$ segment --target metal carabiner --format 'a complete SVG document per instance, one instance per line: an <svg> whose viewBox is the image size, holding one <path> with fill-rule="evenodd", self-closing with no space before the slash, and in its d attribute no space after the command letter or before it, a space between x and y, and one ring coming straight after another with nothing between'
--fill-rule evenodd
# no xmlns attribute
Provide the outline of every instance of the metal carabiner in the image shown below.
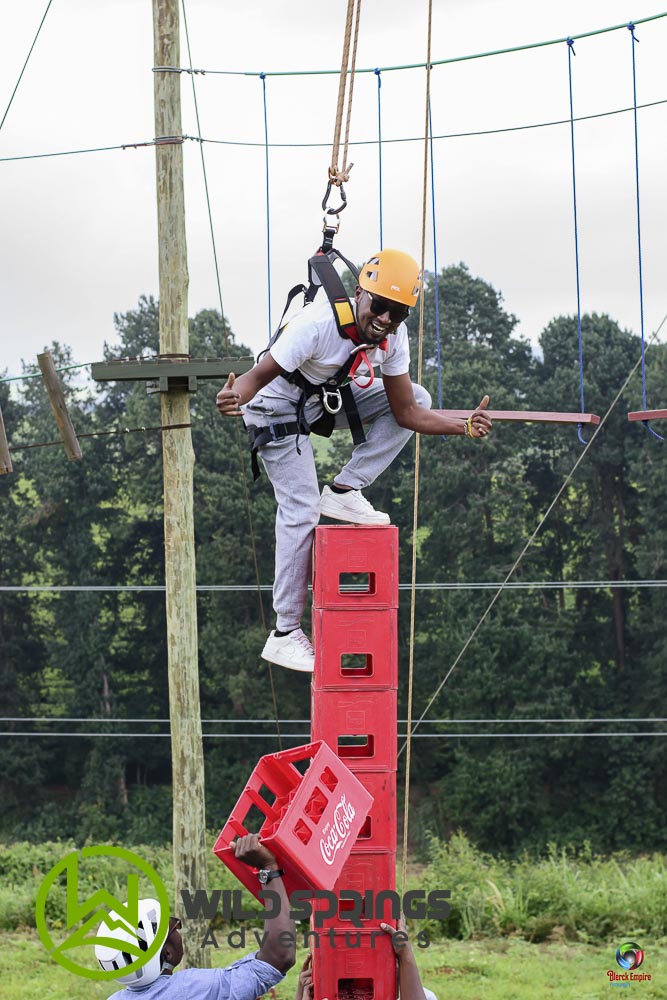
<svg viewBox="0 0 667 1000"><path fill-rule="evenodd" d="M329 413L333 415L337 414L342 409L342 398L339 389L328 390L324 389L322 396L322 403L325 410ZM335 400L335 404L330 404L328 400L330 396Z"/></svg>
<svg viewBox="0 0 667 1000"><path fill-rule="evenodd" d="M342 183L339 185L341 198L341 205L337 208L327 208L327 203L331 194L332 186L332 181L329 180L322 203L322 208L326 213L328 215L334 215L338 216L347 206L347 199L345 194L344 187Z"/></svg>

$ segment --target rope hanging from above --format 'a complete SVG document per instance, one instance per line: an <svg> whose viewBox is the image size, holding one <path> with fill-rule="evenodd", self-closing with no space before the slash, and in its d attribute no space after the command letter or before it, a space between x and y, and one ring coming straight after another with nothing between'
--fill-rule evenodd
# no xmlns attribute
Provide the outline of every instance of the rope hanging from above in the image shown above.
<svg viewBox="0 0 667 1000"><path fill-rule="evenodd" d="M343 185L348 181L353 164L348 162L349 133L350 129L361 4L361 0L348 0L343 50L331 160L328 170L328 180L326 192L322 204L323 210L330 215L337 215L345 208L347 203ZM339 187L341 196L341 205L335 209L326 207L331 192L332 186ZM339 168L340 149L346 90L348 94L342 164ZM351 42L353 51L350 56Z"/></svg>
<svg viewBox="0 0 667 1000"><path fill-rule="evenodd" d="M572 57L576 55L572 38L567 38L569 97L572 180L575 260L577 311L577 322L580 396L580 407L583 415L585 408L583 362L583 349L581 307L579 244L575 154L574 118L573 107ZM582 435L582 424L579 422L577 429L578 438L581 444L585 446L586 442Z"/></svg>
<svg viewBox="0 0 667 1000"><path fill-rule="evenodd" d="M637 237L638 276L639 288L641 347L642 411L637 411L644 414L642 422L651 435L659 441L664 442L665 438L653 429L648 422L650 412L661 412L648 410L645 359L645 333L644 310L643 269L641 224L641 212L639 156L637 108L636 44L640 41L635 34L635 24L631 22L627 25L631 38L633 99L634 126L635 180ZM638 420L638 414L633 414L634 418Z"/></svg>
<svg viewBox="0 0 667 1000"><path fill-rule="evenodd" d="M406 749L403 837L401 877L401 892L405 893L407 885L407 860L410 802L410 781L414 661L416 597L417 552L420 462L420 437L417 433L415 437L415 478L413 512L411 587L409 642L409 654ZM428 4L424 143L422 202L421 223L421 245L420 266L422 278L422 289L419 301L418 365L417 383L421 384L423 363L424 311L425 295L423 285L425 262L430 121L431 48L432 38L432 0Z"/></svg>

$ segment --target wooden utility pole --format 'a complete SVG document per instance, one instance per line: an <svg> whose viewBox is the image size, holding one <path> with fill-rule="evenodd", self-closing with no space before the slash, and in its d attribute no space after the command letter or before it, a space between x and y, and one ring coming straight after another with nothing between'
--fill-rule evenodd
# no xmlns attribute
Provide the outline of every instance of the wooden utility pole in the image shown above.
<svg viewBox="0 0 667 1000"><path fill-rule="evenodd" d="M194 457L190 428L164 432L163 442L165 568L173 798L173 842L175 907L183 890L206 889L205 796L199 686L193 500ZM187 294L188 284L182 148L182 140L156 144L159 265L160 354L189 355ZM154 74L155 138L181 136L180 73L159 71ZM155 66L180 66L178 0L153 0ZM185 424L191 422L188 388L173 388L161 393L162 425ZM209 952L201 947L209 921L189 921L184 929L185 966L210 966Z"/></svg>

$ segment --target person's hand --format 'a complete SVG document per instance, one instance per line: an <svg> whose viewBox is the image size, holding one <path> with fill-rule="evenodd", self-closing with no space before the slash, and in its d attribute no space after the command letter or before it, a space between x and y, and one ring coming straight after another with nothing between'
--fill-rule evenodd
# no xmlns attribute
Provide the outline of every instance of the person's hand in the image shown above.
<svg viewBox="0 0 667 1000"><path fill-rule="evenodd" d="M272 866L278 867L275 855L266 847L260 843L260 838L259 834L248 834L231 842L229 846L234 849L235 857L250 867L265 868Z"/></svg>
<svg viewBox="0 0 667 1000"><path fill-rule="evenodd" d="M295 1000L313 1000L313 986L312 969L311 965L313 956L309 953L302 965L301 971L299 975L297 988L295 996Z"/></svg>
<svg viewBox="0 0 667 1000"><path fill-rule="evenodd" d="M226 383L217 395L216 401L216 405L219 411L222 415L231 416L241 415L240 407L240 395L234 388L235 377L234 373L230 373Z"/></svg>
<svg viewBox="0 0 667 1000"><path fill-rule="evenodd" d="M390 935L393 949L399 964L403 961L413 959L412 949L409 940L405 920L402 915L398 921L398 925L396 928L384 922L380 922L380 928L386 933Z"/></svg>
<svg viewBox="0 0 667 1000"><path fill-rule="evenodd" d="M479 405L469 418L468 425L471 437L476 438L485 437L490 431L492 427L492 423L485 411L489 403L489 396L485 394Z"/></svg>

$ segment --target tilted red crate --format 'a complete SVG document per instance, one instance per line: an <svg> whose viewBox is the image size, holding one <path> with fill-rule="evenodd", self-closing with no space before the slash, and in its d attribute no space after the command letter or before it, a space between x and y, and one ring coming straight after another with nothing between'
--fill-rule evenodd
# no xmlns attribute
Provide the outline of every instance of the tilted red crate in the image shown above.
<svg viewBox="0 0 667 1000"><path fill-rule="evenodd" d="M262 888L253 869L236 859L229 843L250 832L260 832L264 845L273 852L285 872L284 883L288 895L295 890L332 889L341 872L372 805L372 796L331 748L321 741L265 756L260 759L213 848L214 852L256 898ZM260 829L247 829L246 822L254 806L265 818ZM308 761L307 770L302 774L295 764Z"/></svg>

